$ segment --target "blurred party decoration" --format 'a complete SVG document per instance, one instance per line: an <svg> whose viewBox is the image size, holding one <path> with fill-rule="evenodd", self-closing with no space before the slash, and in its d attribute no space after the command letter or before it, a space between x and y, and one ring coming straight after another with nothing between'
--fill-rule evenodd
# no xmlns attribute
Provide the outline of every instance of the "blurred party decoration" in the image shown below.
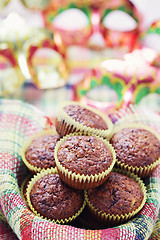
<svg viewBox="0 0 160 240"><path fill-rule="evenodd" d="M59 33L61 36L64 43L68 46L68 45L77 44L85 44L88 40L92 32L91 26L90 15L91 13L90 8L83 6L85 7L80 7L73 3L72 3L67 6L61 6L60 10L54 11L55 10L50 8L43 12L44 20L46 25L49 29Z"/></svg>
<svg viewBox="0 0 160 240"><path fill-rule="evenodd" d="M19 2L21 2L25 7L30 9L33 10L40 11L45 9L49 4L52 0L19 0ZM12 2L14 1L12 0L1 0L0 3L0 10L4 8Z"/></svg>
<svg viewBox="0 0 160 240"><path fill-rule="evenodd" d="M102 60L115 57L121 57L124 53L132 51L135 47L139 46L139 35L141 28L141 16L134 5L128 0L118 0L114 1L94 0L45 0L36 1L26 0L20 0L27 7L34 10L40 10L44 18L45 25L49 30L40 29L36 27L32 27L22 16L14 12L10 13L7 18L2 21L0 31L0 43L7 43L11 50L12 54L18 65L25 79L33 80L34 84L41 89L55 88L64 86L68 80L69 73L76 68L87 70L87 73L91 69L97 67ZM116 85L113 73L108 76L109 79L107 84L98 80L96 88L87 87L90 89L85 97L91 100L92 97L97 90L105 92L113 92L108 95L109 100L102 97L92 100L103 102L113 102L120 104L122 96L119 95L122 89L126 86L132 77L132 73L128 80L117 76L118 84L125 85L120 87L120 90L113 85ZM119 52L118 54L110 53L113 51ZM77 47L75 52L74 47Z"/></svg>
<svg viewBox="0 0 160 240"><path fill-rule="evenodd" d="M5 96L14 92L19 87L24 83L26 77L23 73L25 69L24 59L24 55L22 52L22 47L25 41L30 38L33 34L33 28L26 23L23 17L21 17L18 13L14 12L12 12L2 21L0 23L0 59L1 63L0 80L0 96Z"/></svg>
<svg viewBox="0 0 160 240"><path fill-rule="evenodd" d="M147 31L147 33L151 34L149 33L155 33L160 34L160 20L158 20L153 23L152 24Z"/></svg>
<svg viewBox="0 0 160 240"><path fill-rule="evenodd" d="M42 89L60 87L65 85L68 77L68 70L67 66L65 53L65 49L61 40L60 36L55 34L53 40L53 33L45 29L33 27L28 24L23 17L16 13L12 11L2 22L2 26L0 29L0 43L3 44L0 52L1 58L1 66L8 65L11 67L6 69L0 72L1 77L0 81L2 84L0 95L1 96L11 93L17 89L25 80L33 80L37 87ZM6 77L10 77L8 81L6 81ZM3 48L5 42L5 51ZM22 74L23 76L23 82L22 79ZM13 73L14 79L12 76Z"/></svg>
<svg viewBox="0 0 160 240"><path fill-rule="evenodd" d="M5 42L11 44L9 45L13 45L14 48L21 48L26 40L30 38L35 33L33 32L37 30L32 27L33 26L28 25L26 20L16 12L11 12L5 19L0 22L0 42Z"/></svg>
<svg viewBox="0 0 160 240"><path fill-rule="evenodd" d="M133 91L131 101L131 103L139 104L142 100L145 97L154 94L160 94L160 68L156 66L158 64L157 59L158 56L156 51L153 50L148 48L143 48L140 50L135 50L131 56L128 56L132 58L132 62L136 62L134 63L135 67L137 65L134 78L131 81L129 85L128 83L128 89L126 92L126 97L130 90ZM128 57L126 54L126 61L128 61ZM139 62L139 67L138 65Z"/></svg>
<svg viewBox="0 0 160 240"><path fill-rule="evenodd" d="M92 0L67 0L61 4L57 1L51 1L48 7L42 12L44 19L45 26L59 36L66 47L69 61L68 60L71 71L87 71L98 66L104 60L112 58L122 58L124 54L130 52L141 45L140 44L139 38L141 31L142 16L134 5L128 0L105 1L103 0L96 1Z"/></svg>
<svg viewBox="0 0 160 240"><path fill-rule="evenodd" d="M126 47L126 52L127 52L131 51L139 46L139 35L141 31L142 16L141 15L133 3L132 3L128 0L121 0L117 1L106 1L105 8L101 22L101 30L106 41L106 46L109 47Z"/></svg>
<svg viewBox="0 0 160 240"><path fill-rule="evenodd" d="M147 95L142 98L138 105L144 107L149 110L151 110L158 113L159 115L160 113L160 91L159 93L153 92Z"/></svg>
<svg viewBox="0 0 160 240"><path fill-rule="evenodd" d="M87 6L96 8L103 7L105 6L106 2L106 0L71 0L69 1L77 4L80 6Z"/></svg>
<svg viewBox="0 0 160 240"><path fill-rule="evenodd" d="M150 65L155 67L160 68L160 53L156 53L153 59L150 63Z"/></svg>
<svg viewBox="0 0 160 240"><path fill-rule="evenodd" d="M111 47L121 47L125 48L125 53L132 50L139 45L139 36L142 17L133 4L129 0L107 1L100 1L68 1L63 7L61 6L58 10L50 6L43 11L44 21L46 26L50 29L57 32L61 35L63 42L68 46L75 44L80 44L85 46L94 47ZM101 43L99 46L99 39L95 40L95 43L90 42L89 40L92 35L101 35Z"/></svg>
<svg viewBox="0 0 160 240"><path fill-rule="evenodd" d="M70 0L50 0L49 4L45 10L44 8L44 11L45 13L49 11L50 9L53 13L54 12L58 11L63 5L63 7L68 6Z"/></svg>
<svg viewBox="0 0 160 240"><path fill-rule="evenodd" d="M99 68L93 69L87 73L83 80L76 84L75 88L76 96L76 100L86 103L90 105L101 109L107 112L112 112L120 107L126 107L130 104L139 104L143 98L150 94L154 94L155 93L160 94L160 59L158 54L154 50L147 48L143 48L141 49L137 49L130 53L124 55L123 59L112 59L106 60L101 63Z"/></svg>
<svg viewBox="0 0 160 240"><path fill-rule="evenodd" d="M30 9L37 10L42 10L46 8L49 4L51 1L52 0L21 0L21 1L24 5L26 7Z"/></svg>
<svg viewBox="0 0 160 240"><path fill-rule="evenodd" d="M0 97L4 97L12 93L19 87L23 84L25 80L23 75L20 69L16 57L15 59L14 49L6 43L1 43L0 46Z"/></svg>
<svg viewBox="0 0 160 240"><path fill-rule="evenodd" d="M104 70L100 69L92 69L84 78L82 81L77 84L75 88L76 96L76 100L80 101L91 106L98 108L108 113L112 112L113 110L118 109L121 105L124 91L126 86L124 81L118 77L114 77L112 73L106 73Z"/></svg>
<svg viewBox="0 0 160 240"><path fill-rule="evenodd" d="M69 72L66 55L65 52L65 48L64 48L60 38L55 35L54 37L46 37L46 35L45 34L41 34L36 37L32 38L31 40L27 41L23 48L26 55L26 58L30 74L36 86L41 89L55 88L64 86L68 80Z"/></svg>
<svg viewBox="0 0 160 240"><path fill-rule="evenodd" d="M153 80L154 74L154 69L150 68L149 69L149 64L155 56L155 52L150 49L144 48L142 49L137 49L130 53L124 55L123 59L113 59L104 61L101 65L108 71L114 73L115 76L118 76L123 79L126 83L127 84L131 82L131 81L135 81L139 83L151 82Z"/></svg>
<svg viewBox="0 0 160 240"><path fill-rule="evenodd" d="M0 10L4 8L10 1L11 0L1 0L0 3Z"/></svg>
<svg viewBox="0 0 160 240"><path fill-rule="evenodd" d="M115 59L111 60L107 60L105 61L101 64L108 74L108 72L112 73L115 78L118 77L124 81L126 85L125 91L123 97L123 102L122 104L124 107L129 105L130 103L137 104L142 100L142 98L149 94L154 93L160 93L160 69L157 67L153 66L154 59L156 58L157 54L154 50L146 48L142 48L142 49L135 50L132 52L124 55L124 59L122 60Z"/></svg>
<svg viewBox="0 0 160 240"><path fill-rule="evenodd" d="M139 85L134 89L133 98L132 102L136 102L134 103L139 104L142 100L145 97L149 95L156 94L160 94L160 82L158 83L155 82L151 84L143 84Z"/></svg>
<svg viewBox="0 0 160 240"><path fill-rule="evenodd" d="M160 53L160 19L158 20L157 20L151 24L145 33L143 34L142 39L143 45L146 47L151 48Z"/></svg>

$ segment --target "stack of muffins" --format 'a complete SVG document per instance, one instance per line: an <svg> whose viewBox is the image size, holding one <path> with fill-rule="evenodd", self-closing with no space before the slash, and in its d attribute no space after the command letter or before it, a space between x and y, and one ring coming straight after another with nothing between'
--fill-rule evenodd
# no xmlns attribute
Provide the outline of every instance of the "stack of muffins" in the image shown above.
<svg viewBox="0 0 160 240"><path fill-rule="evenodd" d="M77 218L85 220L88 215L88 209L95 219L106 226L111 225L120 224L127 221L140 211L144 205L146 200L146 191L145 186L141 178L147 177L153 172L160 162L160 142L159 138L152 128L136 125L123 125L115 127L109 117L105 114L93 108L74 102L67 102L60 105L55 125L56 131L52 129L45 130L27 139L22 148L22 159L31 172L32 176L31 180L25 180L22 186L22 194L30 209L37 215L50 221L61 224L70 223Z"/></svg>

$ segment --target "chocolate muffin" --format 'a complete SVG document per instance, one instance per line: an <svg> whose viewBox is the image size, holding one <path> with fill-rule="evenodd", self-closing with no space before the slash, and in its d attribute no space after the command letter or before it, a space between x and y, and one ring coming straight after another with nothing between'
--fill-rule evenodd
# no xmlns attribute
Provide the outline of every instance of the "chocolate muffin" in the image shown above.
<svg viewBox="0 0 160 240"><path fill-rule="evenodd" d="M93 214L99 217L100 220L110 222L111 218L114 224L117 220L121 222L126 220L132 216L132 217L143 207L146 197L146 193L141 188L138 182L132 178L120 173L115 172L111 172L106 182L100 186L94 189L91 189L86 192L86 198L89 208ZM116 217L118 214L118 218ZM141 183L142 185L142 180ZM144 183L143 186L144 188Z"/></svg>
<svg viewBox="0 0 160 240"><path fill-rule="evenodd" d="M84 136L76 134L72 134L65 137L56 145L55 152L55 159L58 172L63 181L69 185L73 187L81 189L85 189L95 187L103 183L107 178L114 165L115 161L115 153L113 148L108 142L97 136Z"/></svg>
<svg viewBox="0 0 160 240"><path fill-rule="evenodd" d="M93 108L74 102L71 102L64 104L59 108L58 115L56 122L56 129L58 133L62 136L64 136L67 134L75 132L84 132L89 133L87 132L93 133L100 136L107 137L107 136L110 132L113 126L112 122L111 121L108 116L101 112Z"/></svg>
<svg viewBox="0 0 160 240"><path fill-rule="evenodd" d="M78 122L88 127L104 130L108 129L108 127L106 123L102 118L102 117L98 115L90 110L82 106L76 105L68 105L63 108L65 112L77 122Z"/></svg>
<svg viewBox="0 0 160 240"><path fill-rule="evenodd" d="M159 162L160 154L160 142L156 135L151 131L148 130L148 128L132 127L123 127L122 129L120 128L116 133L116 129L112 137L111 136L110 142L114 148L115 149L118 162L117 163L120 168L126 167L124 166L128 166L128 170L129 170L136 173L137 174L142 177L148 176L155 168ZM142 170L143 167L143 172Z"/></svg>
<svg viewBox="0 0 160 240"><path fill-rule="evenodd" d="M50 130L46 130L34 135L29 139L27 141L24 145L23 149L22 156L24 162L31 171L35 172L39 172L43 169L51 168L51 167L55 168L56 167L54 155L54 151L56 143L59 141L60 137L55 131Z"/></svg>
<svg viewBox="0 0 160 240"><path fill-rule="evenodd" d="M74 219L80 214L84 207L84 195L83 191L78 190L71 188L63 182L60 178L58 174L54 173L48 173L46 169L42 174L40 172L32 181L29 186L27 190L27 198L29 205L34 212L39 214L45 218L45 217L50 220L53 220L58 223L62 223L70 221Z"/></svg>

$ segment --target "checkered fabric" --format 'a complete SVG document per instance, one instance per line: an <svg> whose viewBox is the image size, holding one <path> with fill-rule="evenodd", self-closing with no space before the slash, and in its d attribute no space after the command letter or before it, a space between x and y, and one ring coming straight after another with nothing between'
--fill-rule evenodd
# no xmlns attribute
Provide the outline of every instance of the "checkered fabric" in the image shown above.
<svg viewBox="0 0 160 240"><path fill-rule="evenodd" d="M65 240L82 240L97 239L122 240L145 240L149 238L153 240L160 239L160 219L158 217L160 201L160 165L156 170L145 182L147 189L147 202L137 216L127 223L117 227L100 230L88 230L77 228L67 225L58 225L42 219L36 216L27 208L20 195L19 185L24 177L27 173L27 170L22 161L21 156L21 147L25 139L32 134L43 129L46 123L46 119L41 112L34 107L21 101L0 99L0 104L0 203L2 211L0 215L0 239L9 239L40 240L44 239ZM153 121L148 121L148 125L153 125ZM160 131L159 124L155 127ZM160 117L157 115L158 121Z"/></svg>
<svg viewBox="0 0 160 240"><path fill-rule="evenodd" d="M58 103L69 100L73 100L74 98L75 93L74 92L72 84L68 84L64 87L59 88L55 89L49 89L43 90L38 88L31 82L27 82L19 88L17 88L15 92L12 94L7 96L9 100L10 99L14 99L16 100L18 99L31 104L33 105L37 108L46 113L47 116L55 116L57 112Z"/></svg>

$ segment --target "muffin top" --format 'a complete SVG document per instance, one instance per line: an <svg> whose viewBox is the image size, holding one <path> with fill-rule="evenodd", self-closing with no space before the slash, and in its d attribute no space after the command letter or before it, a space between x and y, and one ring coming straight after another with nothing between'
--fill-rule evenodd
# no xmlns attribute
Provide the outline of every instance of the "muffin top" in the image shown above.
<svg viewBox="0 0 160 240"><path fill-rule="evenodd" d="M36 167L44 168L45 169L49 168L54 167L56 166L55 162L54 153L54 149L57 142L60 138L60 136L58 135L44 135L40 137L33 140L30 145L27 149L25 153L25 156L28 162L32 165Z"/></svg>
<svg viewBox="0 0 160 240"><path fill-rule="evenodd" d="M58 150L57 156L59 161L62 166L69 170L73 172L86 175L97 174L101 173L103 171L107 170L108 168L111 164L113 160L113 155L111 151L107 145L100 139L94 136L71 136L61 144Z"/></svg>
<svg viewBox="0 0 160 240"><path fill-rule="evenodd" d="M77 105L68 105L63 108L65 112L77 122L78 122L83 125L88 127L95 128L100 130L104 130L108 129L108 127L106 123L102 118L102 117L88 109L84 107Z"/></svg>
<svg viewBox="0 0 160 240"><path fill-rule="evenodd" d="M138 128L124 128L118 132L113 135L110 141L114 148L116 152L117 159L122 163L128 164L130 166L135 166L139 167L142 166L147 166L155 162L160 156L160 142L156 136L152 133L147 130Z"/></svg>
<svg viewBox="0 0 160 240"><path fill-rule="evenodd" d="M88 190L88 197L91 204L99 211L101 211L107 214L119 215L124 214L122 215L127 214L137 209L141 204L143 200L144 196L144 195L139 185L134 179L130 178L129 177L119 173L113 172L111 172L106 182L97 188Z"/></svg>
<svg viewBox="0 0 160 240"><path fill-rule="evenodd" d="M47 219L55 220L59 220L71 217L79 211L83 204L84 200L84 196L83 191L77 190L70 187L63 182L60 178L58 174L48 174L38 180L33 186L30 193L30 199L33 206L35 210L43 216L49 218Z"/></svg>

